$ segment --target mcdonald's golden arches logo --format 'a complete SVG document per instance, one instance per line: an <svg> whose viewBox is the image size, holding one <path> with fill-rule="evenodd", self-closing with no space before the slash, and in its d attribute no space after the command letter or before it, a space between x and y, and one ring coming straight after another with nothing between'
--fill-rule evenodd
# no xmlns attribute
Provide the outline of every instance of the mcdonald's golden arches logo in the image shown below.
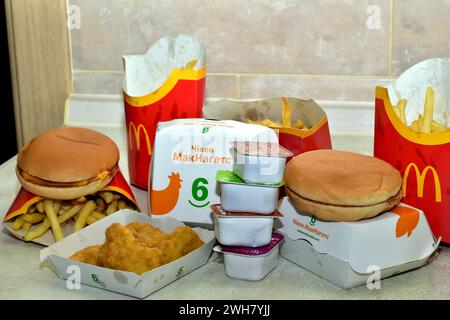
<svg viewBox="0 0 450 320"><path fill-rule="evenodd" d="M141 139L140 137L141 129L144 134L145 139L147 147L148 155L151 155L152 150L151 149L151 145L149 136L147 131L143 124L139 124L136 128L136 125L132 122L129 123L128 132L128 136L130 148L133 149L132 138L132 133L134 133L134 135L136 142L136 147L138 151L140 151L141 145Z"/></svg>
<svg viewBox="0 0 450 320"><path fill-rule="evenodd" d="M413 167L416 175L417 187L417 196L421 198L423 197L424 185L428 172L431 171L434 182L435 192L435 202L442 202L441 187L440 182L438 174L435 169L435 168L429 165L424 168L421 172L418 167L415 163L409 163L405 170L403 180L402 187L404 195L406 196L406 189L409 173Z"/></svg>

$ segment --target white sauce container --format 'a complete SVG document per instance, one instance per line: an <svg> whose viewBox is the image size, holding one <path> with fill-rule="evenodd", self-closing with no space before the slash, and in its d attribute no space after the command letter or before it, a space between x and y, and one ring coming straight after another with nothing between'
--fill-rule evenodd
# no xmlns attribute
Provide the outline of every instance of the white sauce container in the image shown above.
<svg viewBox="0 0 450 320"><path fill-rule="evenodd" d="M224 259L225 273L230 277L244 280L257 281L262 279L278 265L279 259L279 245L284 240L284 236L277 233L273 233L272 240L268 245L254 249L243 247L234 247L218 246L214 248L215 251L224 253Z"/></svg>
<svg viewBox="0 0 450 320"><path fill-rule="evenodd" d="M236 174L246 182L265 184L277 184L282 182L283 178L286 161L286 158L292 156L292 152L275 143L249 142L238 141L234 143L235 156L233 170Z"/></svg>
<svg viewBox="0 0 450 320"><path fill-rule="evenodd" d="M217 205L210 206L213 211L215 232L216 237L220 244L230 246L235 246L258 247L266 245L271 242L274 219L275 215L265 216L235 215L228 215Z"/></svg>
<svg viewBox="0 0 450 320"><path fill-rule="evenodd" d="M262 214L271 214L276 209L279 190L279 186L242 184L221 182L220 186L221 196L220 194L222 208L226 211L235 212L248 212Z"/></svg>

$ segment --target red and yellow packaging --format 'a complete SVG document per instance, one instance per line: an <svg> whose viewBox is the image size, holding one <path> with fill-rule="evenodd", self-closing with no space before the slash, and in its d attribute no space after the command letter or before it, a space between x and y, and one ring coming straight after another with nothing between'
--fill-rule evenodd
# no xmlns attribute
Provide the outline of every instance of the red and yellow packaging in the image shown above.
<svg viewBox="0 0 450 320"><path fill-rule="evenodd" d="M375 129L374 156L386 161L399 170L403 177L403 189L404 195L403 202L423 210L433 232L436 237L442 237L443 242L450 243L450 130L438 133L420 133L413 130L403 124L394 112L387 89L383 87L376 87L375 114Z"/></svg>
<svg viewBox="0 0 450 320"><path fill-rule="evenodd" d="M22 187L19 191L16 197L5 216L3 220L4 223L7 222L16 217L22 215L26 213L29 207L43 199L42 197L38 196L27 191ZM111 181L102 191L112 191L116 192L125 197L129 200L138 208L139 208L138 204L132 191L129 185L125 179L119 170Z"/></svg>
<svg viewBox="0 0 450 320"><path fill-rule="evenodd" d="M125 114L128 142L128 160L130 180L131 184L143 189L147 189L148 185L148 175L153 146L158 122L182 118L201 118L205 92L206 68L196 69L174 69L166 81L160 88L146 96L140 97L132 97L124 93Z"/></svg>
<svg viewBox="0 0 450 320"><path fill-rule="evenodd" d="M283 115L283 102L287 101L290 107L289 113L292 121L298 120L302 120L309 129L300 129L293 127L268 126L278 133L279 143L284 147L293 153L293 156L309 151L320 149L331 149L332 146L327 117L322 108L314 100L304 100L290 97L292 98L276 98L260 100L244 101L225 99L212 103L205 107L204 112L204 117L207 118L223 120L230 119L253 123L266 119L273 121L281 122Z"/></svg>

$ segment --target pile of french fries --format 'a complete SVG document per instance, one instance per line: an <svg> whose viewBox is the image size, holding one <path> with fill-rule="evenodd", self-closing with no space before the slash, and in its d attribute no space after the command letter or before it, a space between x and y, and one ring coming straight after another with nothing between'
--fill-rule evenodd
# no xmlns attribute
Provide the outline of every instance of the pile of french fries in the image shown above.
<svg viewBox="0 0 450 320"><path fill-rule="evenodd" d="M408 127L417 132L426 133L442 132L448 130L446 126L433 120L434 105L434 92L432 88L428 86L426 93L423 115L419 113L418 119L413 121ZM399 118L403 124L407 125L405 113L407 101L405 99L401 99L393 108L396 114Z"/></svg>
<svg viewBox="0 0 450 320"><path fill-rule="evenodd" d="M262 125L273 128L296 128L302 130L310 130L305 125L304 121L300 119L296 120L292 124L292 107L289 102L285 97L282 97L282 117L281 122L277 121L273 121L269 119L257 120L246 119L246 123L253 124L257 124Z"/></svg>
<svg viewBox="0 0 450 320"><path fill-rule="evenodd" d="M124 209L134 209L135 206L129 200L117 193L109 191L101 191L95 194L73 200L59 200L43 199L28 208L27 213L17 217L12 224L12 229L16 231L23 230L25 241L31 241L43 235L51 228L55 242L64 239L62 227L73 221L74 225L73 232L79 231L87 225L94 223L119 210Z"/></svg>

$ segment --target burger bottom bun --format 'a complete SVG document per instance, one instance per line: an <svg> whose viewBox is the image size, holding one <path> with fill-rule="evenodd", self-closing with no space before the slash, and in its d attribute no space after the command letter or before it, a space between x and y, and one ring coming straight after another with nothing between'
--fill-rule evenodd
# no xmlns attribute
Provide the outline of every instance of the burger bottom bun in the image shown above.
<svg viewBox="0 0 450 320"><path fill-rule="evenodd" d="M337 222L351 222L371 218L381 213L390 209L399 204L402 197L402 193L401 188L396 195L383 202L377 204L365 206L342 206L325 204L313 201L303 198L286 187L286 193L294 205L298 210L312 215L321 220Z"/></svg>
<svg viewBox="0 0 450 320"><path fill-rule="evenodd" d="M93 194L107 186L113 178L113 175L110 175L103 180L104 181L95 180L83 186L65 187L64 188L58 187L45 186L34 184L26 180L19 174L17 174L18 179L20 183L27 191L44 198L58 200L68 200L75 199L91 194Z"/></svg>

